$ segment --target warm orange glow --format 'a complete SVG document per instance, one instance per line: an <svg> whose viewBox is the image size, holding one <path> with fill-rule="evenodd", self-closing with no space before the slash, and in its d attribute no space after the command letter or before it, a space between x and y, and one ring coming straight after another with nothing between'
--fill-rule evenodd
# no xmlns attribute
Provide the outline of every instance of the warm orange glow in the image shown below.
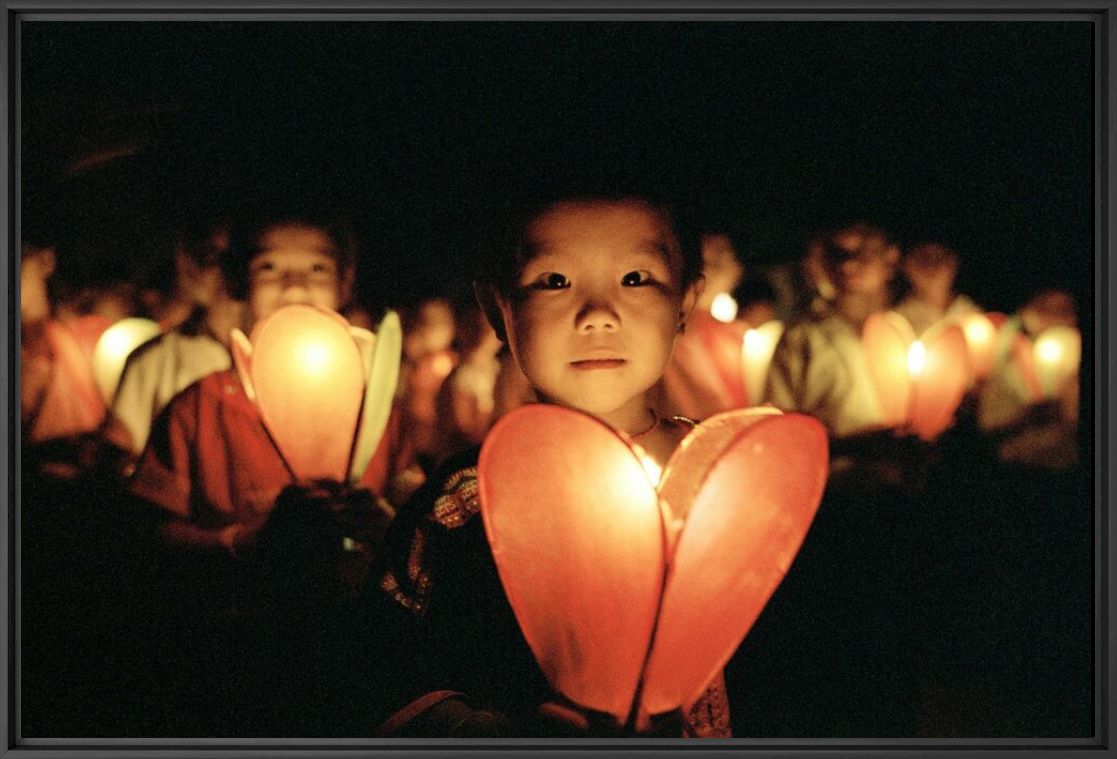
<svg viewBox="0 0 1117 759"><path fill-rule="evenodd" d="M757 327L748 329L745 333L742 346L742 367L747 395L750 405L757 405L763 401L764 390L773 354L783 332L784 326L782 322L774 320Z"/></svg>
<svg viewBox="0 0 1117 759"><path fill-rule="evenodd" d="M710 308L710 313L713 318L724 323L730 323L736 318L738 311L738 305L735 299L729 293L719 293L713 298Z"/></svg>
<svg viewBox="0 0 1117 759"><path fill-rule="evenodd" d="M923 342L919 340L915 340L910 346L908 350L907 365L909 373L913 379L919 377L923 372L926 366L927 356L926 348Z"/></svg>
<svg viewBox="0 0 1117 759"><path fill-rule="evenodd" d="M633 450L637 455L639 461L648 480L653 487L658 487L664 469L647 453L637 445L633 444Z"/></svg>
<svg viewBox="0 0 1117 759"><path fill-rule="evenodd" d="M954 414L970 382L971 372L968 352L962 328L952 324L928 331L922 339L915 339L910 324L895 312L881 312L870 316L865 325L863 342L871 376L877 389L886 424L899 427L908 426L920 437L928 440L938 436L952 423Z"/></svg>
<svg viewBox="0 0 1117 759"><path fill-rule="evenodd" d="M448 376L454 367L454 360L448 352L441 352L432 359L430 366L432 373L441 379Z"/></svg>
<svg viewBox="0 0 1117 759"><path fill-rule="evenodd" d="M1081 333L1072 327L1058 326L1045 330L1036 338L1033 348L1035 371L1045 397L1052 397L1058 394L1065 383L1078 373L1081 357Z"/></svg>
<svg viewBox="0 0 1117 759"><path fill-rule="evenodd" d="M106 403L111 403L128 357L133 350L148 340L160 334L161 330L156 322L144 318L130 317L117 322L103 332L96 343L93 352L93 368L95 380Z"/></svg>
<svg viewBox="0 0 1117 759"><path fill-rule="evenodd" d="M980 379L988 375L992 368L996 355L997 345L996 340L997 330L989 316L982 313L972 313L962 319L961 323L971 360L971 365L975 378Z"/></svg>
<svg viewBox="0 0 1117 759"><path fill-rule="evenodd" d="M501 581L528 643L552 687L580 705L608 713L623 723L632 710L638 681L645 681L637 720L692 703L738 647L791 565L816 511L826 479L828 456L826 433L816 419L769 409L744 409L717 415L690 431L658 478L659 467L637 445L588 414L557 406L533 404L504 415L485 440L478 463L481 512ZM666 492L676 503L664 506Z"/></svg>

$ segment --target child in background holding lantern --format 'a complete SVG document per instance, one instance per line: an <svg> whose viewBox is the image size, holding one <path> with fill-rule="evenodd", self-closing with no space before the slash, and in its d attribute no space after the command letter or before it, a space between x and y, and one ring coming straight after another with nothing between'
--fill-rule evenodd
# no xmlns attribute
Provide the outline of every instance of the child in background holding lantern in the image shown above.
<svg viewBox="0 0 1117 759"><path fill-rule="evenodd" d="M1001 329L1003 344L996 366L981 390L978 399L978 422L982 431L994 439L999 459L1007 463L1052 470L1068 469L1077 463L1077 430L1079 411L1078 364L1081 346L1062 344L1042 336L1047 330L1058 331L1078 342L1076 309L1072 297L1062 290L1045 290L1033 296Z"/></svg>
<svg viewBox="0 0 1117 759"><path fill-rule="evenodd" d="M178 395L156 421L129 487L134 494L162 509L168 515L161 536L171 545L235 556L249 546L275 506L278 495L292 481L283 459L262 425L257 408L247 396L235 371L229 369L206 376ZM232 296L247 299L249 325L263 320L285 304L302 303L338 310L349 300L355 277L355 243L346 226L309 215L275 215L235 229L229 253L223 260L226 283ZM359 485L377 495L389 495L392 481L408 464L400 434L398 417L395 413Z"/></svg>
<svg viewBox="0 0 1117 759"><path fill-rule="evenodd" d="M923 242L910 247L903 257L902 271L912 291L894 308L908 320L917 336L922 335L934 324L947 319L955 319L980 310L968 296L956 293L954 288L959 262L957 254L951 249L937 242Z"/></svg>
<svg viewBox="0 0 1117 759"><path fill-rule="evenodd" d="M493 259L483 262L476 288L485 313L541 400L587 412L635 440L661 466L693 425L689 421L661 416L649 405L648 392L665 370L676 336L682 332L702 288L700 242L669 206L641 194L570 192L524 204ZM500 582L479 512L476 449L447 463L402 510L393 524L385 546L386 569L378 578L381 591L368 604L372 619L357 622L363 630L387 631L372 648L399 652L371 663L374 676L360 675L362 682L376 684L368 699L378 701L390 717L380 728L381 734L407 736L619 735L621 727L609 718L564 701L551 690L523 636ZM720 674L689 712L665 715L656 732L676 736L729 736L728 705ZM363 654L368 664L367 631Z"/></svg>
<svg viewBox="0 0 1117 759"><path fill-rule="evenodd" d="M229 335L232 328L242 326L244 306L242 302L229 297L222 278L219 260L227 253L229 232L227 223L201 224L181 233L175 256L176 284L174 298L163 315L170 330L138 347L128 358L110 409L111 416L125 426L130 434L132 456L138 457L146 444L153 420L179 392L203 377L230 368Z"/></svg>
<svg viewBox="0 0 1117 759"><path fill-rule="evenodd" d="M836 292L832 305L822 312L788 327L774 353L764 399L779 408L799 411L815 416L825 425L833 438L847 438L879 429L885 417L866 363L860 333L866 319L872 313L889 308L891 300L889 287L898 263L899 253L881 230L863 222L837 229L826 236L822 245L827 277L834 285Z"/></svg>

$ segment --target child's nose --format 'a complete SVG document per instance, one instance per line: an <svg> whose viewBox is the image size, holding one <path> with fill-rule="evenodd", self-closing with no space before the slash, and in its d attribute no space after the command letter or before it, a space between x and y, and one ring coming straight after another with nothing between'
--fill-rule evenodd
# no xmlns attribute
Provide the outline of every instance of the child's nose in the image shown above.
<svg viewBox="0 0 1117 759"><path fill-rule="evenodd" d="M282 304L301 303L308 302L309 297L308 278L306 274L297 272L289 272L284 276L281 300Z"/></svg>
<svg viewBox="0 0 1117 759"><path fill-rule="evenodd" d="M586 302L578 314L575 327L580 331L588 331L597 330L614 331L619 327L620 321L619 317L612 305L603 300L592 300Z"/></svg>

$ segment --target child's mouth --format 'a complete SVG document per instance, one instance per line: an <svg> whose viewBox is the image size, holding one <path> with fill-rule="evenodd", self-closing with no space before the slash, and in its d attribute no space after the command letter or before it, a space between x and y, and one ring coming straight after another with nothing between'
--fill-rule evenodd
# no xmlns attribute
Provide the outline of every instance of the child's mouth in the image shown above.
<svg viewBox="0 0 1117 759"><path fill-rule="evenodd" d="M578 370L588 370L617 368L621 366L625 363L625 359L589 359L571 362L571 366Z"/></svg>

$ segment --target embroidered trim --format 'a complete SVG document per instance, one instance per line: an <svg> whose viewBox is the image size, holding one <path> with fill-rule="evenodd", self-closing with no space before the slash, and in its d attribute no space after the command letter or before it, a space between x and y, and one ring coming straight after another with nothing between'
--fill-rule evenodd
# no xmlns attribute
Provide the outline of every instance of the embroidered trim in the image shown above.
<svg viewBox="0 0 1117 759"><path fill-rule="evenodd" d="M469 467L457 471L448 479L434 505L433 516L435 522L447 528L453 529L461 526L480 510L478 491L477 467Z"/></svg>

